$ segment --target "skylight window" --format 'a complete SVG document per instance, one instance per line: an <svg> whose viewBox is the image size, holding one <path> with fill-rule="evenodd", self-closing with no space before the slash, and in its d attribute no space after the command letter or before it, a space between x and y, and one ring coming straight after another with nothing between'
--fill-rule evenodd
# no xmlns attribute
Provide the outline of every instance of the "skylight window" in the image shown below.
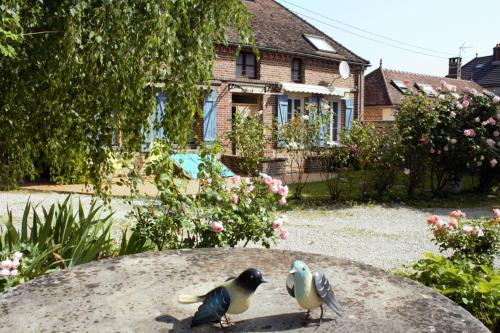
<svg viewBox="0 0 500 333"><path fill-rule="evenodd" d="M424 92L427 96L430 96L435 97L439 95L436 90L434 90L430 84L422 83L417 83L418 89L419 89Z"/></svg>
<svg viewBox="0 0 500 333"><path fill-rule="evenodd" d="M337 52L335 48L329 44L329 42L322 37L310 35L304 35L305 38L317 49L321 51L333 52Z"/></svg>
<svg viewBox="0 0 500 333"><path fill-rule="evenodd" d="M480 64L476 64L474 67L474 69L479 69L483 67L485 65L481 63Z"/></svg>
<svg viewBox="0 0 500 333"><path fill-rule="evenodd" d="M409 88L407 84L407 83L404 82L400 80L392 80L393 84L403 93L406 93Z"/></svg>

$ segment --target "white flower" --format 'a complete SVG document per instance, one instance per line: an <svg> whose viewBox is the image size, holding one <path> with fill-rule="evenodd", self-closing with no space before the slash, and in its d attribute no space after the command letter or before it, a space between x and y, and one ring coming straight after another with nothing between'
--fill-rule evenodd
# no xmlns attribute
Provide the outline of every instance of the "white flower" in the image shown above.
<svg viewBox="0 0 500 333"><path fill-rule="evenodd" d="M302 115L302 119L305 120L309 120L309 116L307 115Z"/></svg>

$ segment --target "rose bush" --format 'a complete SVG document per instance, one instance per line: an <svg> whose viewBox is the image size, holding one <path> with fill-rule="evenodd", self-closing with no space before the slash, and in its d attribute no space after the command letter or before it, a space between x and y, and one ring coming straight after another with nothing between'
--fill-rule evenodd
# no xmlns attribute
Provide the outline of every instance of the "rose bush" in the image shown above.
<svg viewBox="0 0 500 333"><path fill-rule="evenodd" d="M157 249L227 246L233 247L239 244L244 246L251 242L267 247L278 238L287 238L287 232L280 226L276 228L275 214L279 207L285 205L289 189L279 181L265 174L249 179L243 179L238 176L232 177L229 185L221 176L222 165L215 157L221 146L215 145L202 148L199 170L200 186L197 195L188 195L184 193L174 179L174 166L170 158L171 151L169 145L158 143L153 146L151 153L153 157L146 168L146 174L155 174L155 183L160 191L156 199L134 203L131 215L135 220L134 230L144 238L155 244Z"/></svg>

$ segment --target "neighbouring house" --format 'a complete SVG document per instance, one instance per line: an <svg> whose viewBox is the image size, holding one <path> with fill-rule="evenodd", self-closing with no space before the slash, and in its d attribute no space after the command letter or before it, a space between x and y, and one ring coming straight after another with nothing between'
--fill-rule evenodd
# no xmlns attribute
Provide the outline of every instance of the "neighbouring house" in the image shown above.
<svg viewBox="0 0 500 333"><path fill-rule="evenodd" d="M262 112L264 123L274 131L293 117L303 114L306 103L328 103L336 115L331 117L328 129L331 138L337 138L340 129L347 127L363 113L363 103L364 72L369 63L277 2L272 0L241 0L253 16L250 23L259 53L259 57L252 53L252 49L246 45L241 45L237 35L230 31L228 45L216 45L216 58L214 64L214 73L210 92L203 103L203 118L196 123L193 141L194 148L203 142L211 142L218 140L222 143L228 156L233 154L231 142L227 138L227 133L231 130L233 113ZM265 148L266 158L273 159L281 155L275 138L275 142ZM351 75L345 79L340 76L339 66L342 61L348 62ZM275 174L282 172L283 168L267 170ZM159 106L168 102L161 96ZM231 167L232 163L226 157L225 164ZM242 49L237 56L237 49L240 45Z"/></svg>
<svg viewBox="0 0 500 333"><path fill-rule="evenodd" d="M458 57L449 59L449 73L446 77L453 78L460 78L463 80L469 80L475 82L484 88L500 96L500 43L493 48L493 54L488 56L476 57L463 66L461 65L462 59Z"/></svg>
<svg viewBox="0 0 500 333"><path fill-rule="evenodd" d="M472 81L419 74L383 68L381 64L379 68L366 75L365 80L365 108L362 120L374 123L379 128L386 128L392 126L395 119L395 115L402 103L406 92L410 91L414 93L421 92L432 97L438 97L445 83L448 85L455 86L458 94L462 94L470 89L474 89L480 92L484 89L476 83Z"/></svg>

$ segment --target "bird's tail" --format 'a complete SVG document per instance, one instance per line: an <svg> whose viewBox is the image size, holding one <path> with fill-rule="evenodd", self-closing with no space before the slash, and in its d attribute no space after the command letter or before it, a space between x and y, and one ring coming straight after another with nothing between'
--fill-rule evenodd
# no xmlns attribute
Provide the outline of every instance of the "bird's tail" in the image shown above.
<svg viewBox="0 0 500 333"><path fill-rule="evenodd" d="M189 304L194 303L201 302L205 299L204 298L203 296L189 295L179 295L178 298L178 302L182 304Z"/></svg>

